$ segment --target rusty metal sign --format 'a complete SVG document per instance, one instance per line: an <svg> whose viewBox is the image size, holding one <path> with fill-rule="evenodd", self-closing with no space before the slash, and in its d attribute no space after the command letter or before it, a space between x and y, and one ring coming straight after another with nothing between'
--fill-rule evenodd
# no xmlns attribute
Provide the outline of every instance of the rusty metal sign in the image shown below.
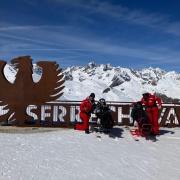
<svg viewBox="0 0 180 180"><path fill-rule="evenodd" d="M59 70L59 65L54 62L40 61L36 64L42 68L42 76L39 82L35 83L32 78L32 60L30 56L25 56L23 57L19 57L11 60L11 64L15 66L18 70L17 75L16 73L16 78L13 84L6 79L4 75L4 68L7 62L3 61L0 61L0 105L2 106L7 105L4 109L8 109L8 113L0 117L0 121L4 121L8 119L10 121L15 120L14 124L19 125L23 125L32 119L27 115L26 110L28 106L33 104L37 105L41 105L47 102L56 100L62 95L61 91L63 90L64 86L62 86L64 82L62 73L60 68Z"/></svg>
<svg viewBox="0 0 180 180"><path fill-rule="evenodd" d="M72 127L75 120L79 121L80 122L81 120L79 116L80 102L66 101L54 101L56 102L47 103L41 106L33 105L28 106L27 110L26 111L28 116L32 118L34 125L39 126L45 126L66 127ZM131 113L132 107L132 103L114 102L108 102L107 104L109 105L111 110L112 110L112 115L116 125L132 125L133 121L130 115ZM160 126L172 127L179 126L180 126L180 105L174 104L163 104L163 106L160 112L159 113L159 122Z"/></svg>

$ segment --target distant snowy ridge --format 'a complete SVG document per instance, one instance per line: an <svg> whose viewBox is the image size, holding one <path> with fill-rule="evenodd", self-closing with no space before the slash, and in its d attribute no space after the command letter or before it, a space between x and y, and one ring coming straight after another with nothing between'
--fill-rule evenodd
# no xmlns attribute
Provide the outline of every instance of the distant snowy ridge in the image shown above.
<svg viewBox="0 0 180 180"><path fill-rule="evenodd" d="M143 92L147 92L163 94L167 96L167 97L180 99L180 75L174 71L167 72L159 68L148 68L140 70L130 69L131 68L114 67L109 64L105 64L97 65L91 61L87 66L81 67L76 66L70 67L64 70L64 73L66 81L66 86L64 96L63 94L64 99L73 100L80 100L86 96L90 94L90 92L95 92L97 99L102 97L109 101L137 101L141 99Z"/></svg>
<svg viewBox="0 0 180 180"><path fill-rule="evenodd" d="M109 64L96 65L93 61L87 65L82 67L78 66L69 67L63 70L65 81L65 87L63 97L62 95L61 100L81 100L87 96L93 91L96 95L96 99L102 98L102 97L109 101L136 101L140 100L143 92L159 93L171 98L180 99L180 75L174 71L167 72L159 68L149 68L140 70L130 69L131 68L114 67ZM15 78L17 71L14 67L10 65L6 65L4 70L5 76L12 84ZM38 82L43 72L41 68L34 64L33 67L33 81Z"/></svg>

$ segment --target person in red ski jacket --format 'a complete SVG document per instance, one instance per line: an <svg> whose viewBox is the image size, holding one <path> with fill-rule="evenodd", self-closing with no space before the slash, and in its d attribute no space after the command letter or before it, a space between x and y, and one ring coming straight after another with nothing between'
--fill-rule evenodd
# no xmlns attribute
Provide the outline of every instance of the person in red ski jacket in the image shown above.
<svg viewBox="0 0 180 180"><path fill-rule="evenodd" d="M93 93L91 93L89 97L88 97L84 100L81 102L80 107L80 111L79 115L81 120L82 120L82 123L78 123L75 125L75 129L78 130L84 130L85 132L85 133L89 134L89 121L91 114L93 110L93 107L95 102L94 98L95 100L95 94Z"/></svg>
<svg viewBox="0 0 180 180"><path fill-rule="evenodd" d="M146 111L148 115L149 123L152 124L152 134L154 135L158 135L159 133L159 129L158 118L159 114L158 110L161 109L162 103L161 99L158 97L149 93L144 93L142 98L141 101L142 104L145 105Z"/></svg>

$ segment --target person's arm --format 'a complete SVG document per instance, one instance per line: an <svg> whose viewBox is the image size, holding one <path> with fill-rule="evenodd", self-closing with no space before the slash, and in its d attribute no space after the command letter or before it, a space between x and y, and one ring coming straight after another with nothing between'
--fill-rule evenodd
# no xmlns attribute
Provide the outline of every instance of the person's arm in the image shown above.
<svg viewBox="0 0 180 180"><path fill-rule="evenodd" d="M144 102L144 98L142 97L140 101L142 105L146 104Z"/></svg>
<svg viewBox="0 0 180 180"><path fill-rule="evenodd" d="M95 114L96 114L100 113L100 109L99 104L97 104L95 110L94 109Z"/></svg>
<svg viewBox="0 0 180 180"><path fill-rule="evenodd" d="M156 100L158 109L161 109L162 105L162 101L161 98L157 97L156 96Z"/></svg>

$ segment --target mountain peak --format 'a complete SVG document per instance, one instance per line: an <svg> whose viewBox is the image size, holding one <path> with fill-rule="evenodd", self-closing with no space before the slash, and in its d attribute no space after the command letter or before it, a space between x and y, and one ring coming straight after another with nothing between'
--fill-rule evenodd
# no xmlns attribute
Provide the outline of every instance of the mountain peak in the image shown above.
<svg viewBox="0 0 180 180"><path fill-rule="evenodd" d="M67 82L69 90L68 97L72 96L70 92L76 93L74 100L78 100L82 99L84 93L77 92L78 88L85 90L86 97L92 92L96 92L98 98L103 97L108 100L119 101L136 101L140 99L142 95L142 91L145 90L149 92L155 92L160 93L172 98L180 98L180 94L179 90L180 86L180 75L175 72L167 72L157 67L157 68L150 67L139 70L117 66L112 66L109 64L102 64L98 65L94 62L90 62L87 66L75 68L69 72L68 76L72 78L68 78L72 82ZM67 73L67 69L65 72ZM171 84L171 86L168 85Z"/></svg>

